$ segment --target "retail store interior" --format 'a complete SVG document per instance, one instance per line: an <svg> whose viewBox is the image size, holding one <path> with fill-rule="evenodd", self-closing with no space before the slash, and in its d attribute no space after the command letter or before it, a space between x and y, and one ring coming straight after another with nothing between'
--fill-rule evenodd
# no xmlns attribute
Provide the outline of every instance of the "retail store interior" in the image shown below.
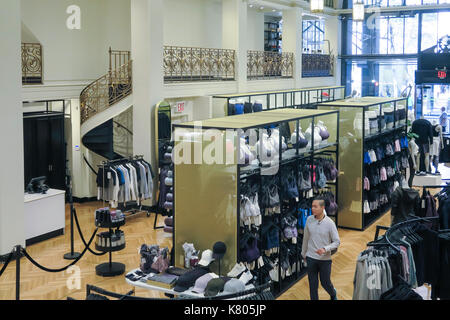
<svg viewBox="0 0 450 320"><path fill-rule="evenodd" d="M449 262L450 242L450 126L450 0L3 0L0 12L0 43L5 47L0 60L0 95L2 99L0 181L0 300L199 299L284 300L450 300ZM369 284L368 274L374 274L374 286Z"/></svg>

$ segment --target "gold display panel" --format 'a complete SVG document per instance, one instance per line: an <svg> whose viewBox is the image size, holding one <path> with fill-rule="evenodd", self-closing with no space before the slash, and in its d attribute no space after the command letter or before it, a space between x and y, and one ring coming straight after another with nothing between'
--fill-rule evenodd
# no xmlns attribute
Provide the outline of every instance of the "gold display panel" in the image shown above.
<svg viewBox="0 0 450 320"><path fill-rule="evenodd" d="M354 120L357 119L362 122L362 112L363 108L341 107L319 106L319 110L336 110L340 111L339 116L339 186L338 202L339 206L338 226L350 228L362 229L363 225L362 206L362 172L363 161L362 157L363 153L363 143L361 130L355 130L355 125ZM330 130L330 138L332 138L332 130Z"/></svg>
<svg viewBox="0 0 450 320"><path fill-rule="evenodd" d="M174 154L176 163L174 184L175 194L174 244L175 248L175 266L184 267L184 251L182 247L184 243L193 243L196 249L203 251L207 249L212 249L215 242L220 241L224 242L228 248L221 262L221 274L227 274L237 261L237 205L238 201L237 194L237 155L233 148L233 143L236 143L237 138L236 132L226 135L224 130L208 130L212 134L208 136L207 130L197 130L204 134L196 141L185 141L180 138L175 140ZM210 266L212 272L218 273L218 262L213 262ZM176 127L175 132L175 137L179 136L181 129L190 132L194 130ZM185 160L189 159L188 163L178 163L177 156ZM202 154L202 160L198 155L199 150ZM223 161L218 161L221 153Z"/></svg>

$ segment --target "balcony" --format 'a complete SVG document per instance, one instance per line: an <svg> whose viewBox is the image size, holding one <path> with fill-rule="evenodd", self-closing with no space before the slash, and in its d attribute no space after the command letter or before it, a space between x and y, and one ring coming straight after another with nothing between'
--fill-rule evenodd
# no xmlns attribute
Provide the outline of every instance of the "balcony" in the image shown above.
<svg viewBox="0 0 450 320"><path fill-rule="evenodd" d="M285 78L293 78L294 62L294 53L283 53L260 51L247 51L247 79L251 80Z"/></svg>
<svg viewBox="0 0 450 320"><path fill-rule="evenodd" d="M326 77L334 75L334 55L328 54L308 54L302 53L302 77Z"/></svg>
<svg viewBox="0 0 450 320"><path fill-rule="evenodd" d="M164 46L164 83L208 81L230 81L235 80L235 50L188 47L168 46Z"/></svg>
<svg viewBox="0 0 450 320"><path fill-rule="evenodd" d="M21 49L22 61L22 85L41 84L43 83L42 74L42 48L41 44L37 43L22 43Z"/></svg>

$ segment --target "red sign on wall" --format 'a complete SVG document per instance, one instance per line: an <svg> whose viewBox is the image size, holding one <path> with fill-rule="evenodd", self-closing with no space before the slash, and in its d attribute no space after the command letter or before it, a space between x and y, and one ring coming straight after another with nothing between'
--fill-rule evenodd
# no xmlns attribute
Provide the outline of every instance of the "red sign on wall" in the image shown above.
<svg viewBox="0 0 450 320"><path fill-rule="evenodd" d="M184 112L185 106L185 102L178 102L176 105L176 109L177 111L175 112Z"/></svg>
<svg viewBox="0 0 450 320"><path fill-rule="evenodd" d="M439 70L438 73L438 78L441 79L445 79L447 76L447 72L443 70Z"/></svg>

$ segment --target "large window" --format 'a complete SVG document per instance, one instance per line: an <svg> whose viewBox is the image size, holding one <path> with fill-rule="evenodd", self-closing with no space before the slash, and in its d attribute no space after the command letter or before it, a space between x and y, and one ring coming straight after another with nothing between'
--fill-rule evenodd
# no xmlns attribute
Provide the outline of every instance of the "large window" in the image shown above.
<svg viewBox="0 0 450 320"><path fill-rule="evenodd" d="M304 20L303 23L302 37L303 41L303 53L323 53L324 33L324 20Z"/></svg>
<svg viewBox="0 0 450 320"><path fill-rule="evenodd" d="M422 51L436 45L438 40L439 39L448 34L450 34L450 12L440 12L436 13L424 13L422 16L422 36L421 49Z"/></svg>
<svg viewBox="0 0 450 320"><path fill-rule="evenodd" d="M370 23L358 21L353 21L350 29L352 40L352 55L383 54L404 54L417 53L418 23L418 15L406 16L401 17L389 16L382 16L375 19L372 19Z"/></svg>

